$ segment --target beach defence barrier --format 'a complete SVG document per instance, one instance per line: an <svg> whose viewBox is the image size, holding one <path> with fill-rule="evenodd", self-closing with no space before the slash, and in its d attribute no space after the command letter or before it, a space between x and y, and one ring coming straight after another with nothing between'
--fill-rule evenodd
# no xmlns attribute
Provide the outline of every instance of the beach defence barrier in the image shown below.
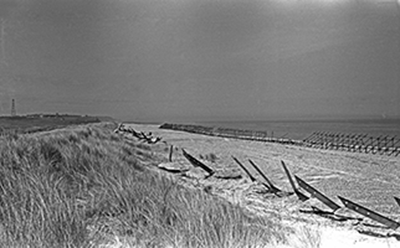
<svg viewBox="0 0 400 248"><path fill-rule="evenodd" d="M386 226L391 229L396 230L400 225L400 223L382 215L369 209L351 201L340 196L338 196L338 197L346 207L364 216L382 224Z"/></svg>
<svg viewBox="0 0 400 248"><path fill-rule="evenodd" d="M385 155L394 156L398 156L400 153L400 140L395 136L384 135L378 136L374 136L366 134L351 134L341 133L327 132L317 131L319 132L314 132L302 141L302 144L309 147L323 149L339 150L353 152L367 153Z"/></svg>
<svg viewBox="0 0 400 248"><path fill-rule="evenodd" d="M296 140L280 137L274 137L272 131L270 134L266 131L257 131L237 129L220 127L210 127L198 125L184 124L178 124L164 123L158 128L162 129L166 129L178 131L183 131L191 133L213 136L221 137L226 138L231 138L247 140L264 142L268 142L284 144L296 145L300 145L304 142Z"/></svg>
<svg viewBox="0 0 400 248"><path fill-rule="evenodd" d="M256 179L247 169L236 157L232 156L233 160L242 168L249 177L252 182L255 182L256 180Z"/></svg>
<svg viewBox="0 0 400 248"><path fill-rule="evenodd" d="M392 231L376 232L376 230L372 231L369 228L366 232L362 227L363 223L365 223L363 218L351 216L347 214L341 214L336 211L343 208L318 190L296 175L293 175L299 187L308 193L309 197L304 194L297 188L287 167L283 161L281 161L284 171L288 178L294 192L289 192L283 191L274 185L272 183L258 166L249 158L250 163L267 184L257 180L241 162L236 157L232 156L233 159L247 175L252 182L257 182L263 185L278 197L289 196L295 193L300 201L304 202L311 198L315 198L331 209L331 211L327 211L313 205L311 205L311 210L303 209L298 210L302 213L309 213L318 215L333 220L342 222L343 221L353 220L360 224L361 229L357 229L358 233L380 237L394 237L400 240L400 234L397 232L400 226L400 222L394 220L353 202L340 196L337 196L345 207L383 225L387 228L392 229ZM214 176L216 178L225 179L234 179L243 178L240 176L230 177L216 176L216 171L198 160L182 148L182 155L195 167L199 167L208 174L204 179ZM350 142L354 139L358 140L367 137L367 135L361 134L357 134L353 135L349 134L339 134L335 136L338 137L343 138ZM307 137L311 140L318 141L320 133L315 133ZM394 197L395 202L400 205L400 198ZM184 170L178 170L177 173L187 172L188 169ZM175 170L169 169L165 171L175 173ZM383 228L380 226L374 226L369 224L369 227ZM193 132L197 133L195 127ZM170 149L172 150L173 146L171 144ZM186 131L181 126L182 131Z"/></svg>
<svg viewBox="0 0 400 248"><path fill-rule="evenodd" d="M307 191L311 196L316 198L334 211L338 210L340 207L340 206L326 196L316 189L297 176L295 174L295 178L298 183L300 187Z"/></svg>
<svg viewBox="0 0 400 248"><path fill-rule="evenodd" d="M256 171L262 176L267 183L268 187L270 188L271 192L275 194L279 192L281 192L281 190L274 185L266 176L261 170L253 161L249 159L250 164L251 164Z"/></svg>
<svg viewBox="0 0 400 248"><path fill-rule="evenodd" d="M118 125L118 126L114 131L114 133L124 133L129 134L136 138L149 144L155 144L161 141L162 138L160 137L154 137L152 133L151 132L147 134L143 132L139 132L131 128L127 127L125 127L123 123L122 123Z"/></svg>
<svg viewBox="0 0 400 248"><path fill-rule="evenodd" d="M394 197L395 200L398 205L400 206L400 198Z"/></svg>
<svg viewBox="0 0 400 248"><path fill-rule="evenodd" d="M339 214L336 212L343 207L331 200L331 199L296 175L294 176L299 186L307 192L311 196L309 197L300 192L298 188L296 187L288 169L284 162L282 160L281 163L292 187L299 200L304 202L311 198L315 198L332 210L330 211L323 210L315 206L311 206L313 210L301 210L299 212L315 214L334 220L339 221L355 220L358 222L363 222L362 218ZM340 196L337 196L346 208L351 210L383 225L388 228L394 230L398 229L400 227L400 223L365 207L355 203ZM275 190L270 191L278 196L281 196L276 194L281 189L276 188L256 165L249 159L250 163L258 173L264 177L268 184L267 188ZM243 169L253 182L256 180L239 160L232 156L236 163ZM389 237L393 236L390 232L383 235L368 231L366 232L361 231L360 233L368 234L373 236L376 235L381 235L381 237ZM400 198L394 197L395 201L400 205ZM394 234L394 237L400 238L399 234Z"/></svg>
<svg viewBox="0 0 400 248"><path fill-rule="evenodd" d="M343 151L376 154L392 156L398 156L400 153L400 139L395 136L383 135L377 137L366 134L350 134L335 132L326 132L320 131L314 132L306 138L302 140L297 140L280 137L280 138L273 136L273 132L261 131L257 131L218 127L210 127L198 125L186 124L178 124L164 123L159 128L205 135L227 138L241 139L246 140L294 145L323 149L339 150Z"/></svg>
<svg viewBox="0 0 400 248"><path fill-rule="evenodd" d="M252 182L258 182L265 186L269 191L270 192L274 194L278 197L282 197L291 195L294 193L284 191L275 186L266 176L261 170L253 161L249 159L248 161L257 172L263 178L266 183L257 180L247 169L236 157L232 156L233 159L249 177Z"/></svg>
<svg viewBox="0 0 400 248"><path fill-rule="evenodd" d="M336 211L342 208L342 207L330 199L322 193L313 187L297 176L295 175L296 180L301 188L305 190L313 197L314 197L324 204L329 207L333 211L325 211L320 209L316 207L313 207L312 213L327 217L331 219L342 221L345 220L355 220L362 221L362 219L355 217L344 216L336 213ZM388 228L395 230L400 227L400 223L365 207L351 201L340 196L337 196L346 208L347 208L372 220L384 225ZM395 237L399 236L397 233ZM384 236L389 237L388 234ZM395 198L396 202L398 200Z"/></svg>
<svg viewBox="0 0 400 248"><path fill-rule="evenodd" d="M286 165L282 160L281 163L285 172L285 173L289 180L289 182L294 192L297 196L299 200L303 202L308 200L310 198L308 197L299 191L299 190L294 183L293 178L292 180L291 172L290 174L289 170Z"/></svg>
<svg viewBox="0 0 400 248"><path fill-rule="evenodd" d="M271 183L263 171L251 159L247 159L253 168L264 180L254 177L246 167L235 156L231 157L246 174L250 180L264 186L273 194L279 197L290 196L296 194L299 201L305 202L311 198L315 198L331 210L325 210L312 202L309 206L298 210L302 213L313 214L336 221L355 221L354 225L358 226L356 230L360 233L371 236L388 238L394 237L400 241L400 235L399 231L400 223L390 218L340 196L337 196L343 205L343 206L336 203L327 196L296 175L290 173L285 163L281 161L285 173L294 192L283 191ZM366 144L369 146L387 147L390 145L395 146L398 142L395 137L383 136L372 138L365 134L350 134L319 132L314 132L301 142L295 143L296 144L311 146L309 144L320 145L326 145L320 140L329 136L331 142L345 142L347 146L342 147L354 146L354 148L361 144ZM229 129L223 128L205 127L193 125L164 124L159 128L190 132L198 134L201 133L206 135L236 138L241 134L240 138L256 140L265 141L265 137L269 138L264 131L264 138L258 133L257 139L254 139L252 131ZM181 148L183 156L195 167L198 167L208 174L202 179L206 180L211 177L218 179L229 180L242 178L242 176L220 176L215 169L206 165L188 153L185 149ZM384 225L383 226L371 224L363 218L349 214L345 211L338 211L344 208L349 209L367 218ZM160 168L169 172L183 175L191 169L179 170ZM172 161L172 155L173 145L170 145L169 161ZM400 198L394 197L395 202L400 206ZM297 188L294 181L297 181Z"/></svg>
<svg viewBox="0 0 400 248"><path fill-rule="evenodd" d="M182 148L182 152L185 158L195 167L199 167L203 170L208 173L208 176L206 178L210 177L211 176L216 172L209 167L204 164L188 153L183 149Z"/></svg>

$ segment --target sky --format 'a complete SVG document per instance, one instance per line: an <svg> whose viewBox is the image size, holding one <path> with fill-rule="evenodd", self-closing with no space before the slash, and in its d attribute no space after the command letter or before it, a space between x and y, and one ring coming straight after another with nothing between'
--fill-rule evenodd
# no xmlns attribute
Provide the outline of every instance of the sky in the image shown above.
<svg viewBox="0 0 400 248"><path fill-rule="evenodd" d="M9 115L11 107L11 99L15 99L17 113L66 113L110 116L124 120L154 122L174 121L263 120L309 118L360 118L373 116L381 118L400 117L400 0L93 0L0 0L0 115Z"/></svg>

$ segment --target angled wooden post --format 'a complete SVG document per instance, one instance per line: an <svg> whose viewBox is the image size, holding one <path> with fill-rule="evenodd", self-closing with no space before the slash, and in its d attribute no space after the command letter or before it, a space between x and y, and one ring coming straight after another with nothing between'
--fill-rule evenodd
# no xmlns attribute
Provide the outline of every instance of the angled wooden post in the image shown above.
<svg viewBox="0 0 400 248"><path fill-rule="evenodd" d="M400 225L400 223L390 219L362 206L353 202L342 197L338 196L338 197L343 203L346 207L356 212L382 224L392 229L397 229Z"/></svg>
<svg viewBox="0 0 400 248"><path fill-rule="evenodd" d="M304 201L303 202L309 199L310 198L306 196L297 189L292 178L288 169L283 161L281 161L281 163L288 178L291 186L295 194L296 194L300 201Z"/></svg>
<svg viewBox="0 0 400 248"><path fill-rule="evenodd" d="M215 172L210 168L195 158L189 154L183 149L182 150L183 154L186 159L195 167L199 167L203 169L205 171L209 173L209 175L208 177L214 174Z"/></svg>
<svg viewBox="0 0 400 248"><path fill-rule="evenodd" d="M400 206L400 198L394 197L395 200L398 205Z"/></svg>
<svg viewBox="0 0 400 248"><path fill-rule="evenodd" d="M169 157L169 162L172 162L173 152L173 145L170 146Z"/></svg>
<svg viewBox="0 0 400 248"><path fill-rule="evenodd" d="M253 161L249 159L250 164L255 168L260 175L264 178L267 183L268 187L269 186L273 193L280 192L281 190L272 184L272 183L263 173L254 163Z"/></svg>
<svg viewBox="0 0 400 248"><path fill-rule="evenodd" d="M330 208L334 211L335 211L341 207L323 194L301 179L299 177L295 176L295 177L297 181L300 186L301 187L319 200Z"/></svg>
<svg viewBox="0 0 400 248"><path fill-rule="evenodd" d="M256 180L246 168L238 159L233 156L232 157L237 164L242 168L249 177L253 183L254 182L256 181Z"/></svg>

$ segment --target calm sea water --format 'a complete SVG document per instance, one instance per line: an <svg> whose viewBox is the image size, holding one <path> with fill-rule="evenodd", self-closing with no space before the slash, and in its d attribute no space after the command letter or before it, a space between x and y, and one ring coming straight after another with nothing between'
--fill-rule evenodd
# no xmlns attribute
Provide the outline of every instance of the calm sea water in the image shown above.
<svg viewBox="0 0 400 248"><path fill-rule="evenodd" d="M388 135L392 137L396 135L396 139L400 139L400 119L377 119L373 120L322 120L306 121L302 120L292 121L284 120L286 121L237 121L199 122L196 124L211 126L233 128L260 131L266 131L275 137L283 137L300 140L305 138L316 131L321 131L336 132L348 134L367 134L371 136L377 137L381 135Z"/></svg>

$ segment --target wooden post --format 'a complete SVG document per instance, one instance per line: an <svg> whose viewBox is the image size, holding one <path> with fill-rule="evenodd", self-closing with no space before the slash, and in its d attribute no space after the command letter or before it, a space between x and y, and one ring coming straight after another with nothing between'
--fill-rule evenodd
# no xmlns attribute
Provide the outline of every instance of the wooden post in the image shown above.
<svg viewBox="0 0 400 248"><path fill-rule="evenodd" d="M172 162L173 150L173 145L170 146L169 158L169 162Z"/></svg>

